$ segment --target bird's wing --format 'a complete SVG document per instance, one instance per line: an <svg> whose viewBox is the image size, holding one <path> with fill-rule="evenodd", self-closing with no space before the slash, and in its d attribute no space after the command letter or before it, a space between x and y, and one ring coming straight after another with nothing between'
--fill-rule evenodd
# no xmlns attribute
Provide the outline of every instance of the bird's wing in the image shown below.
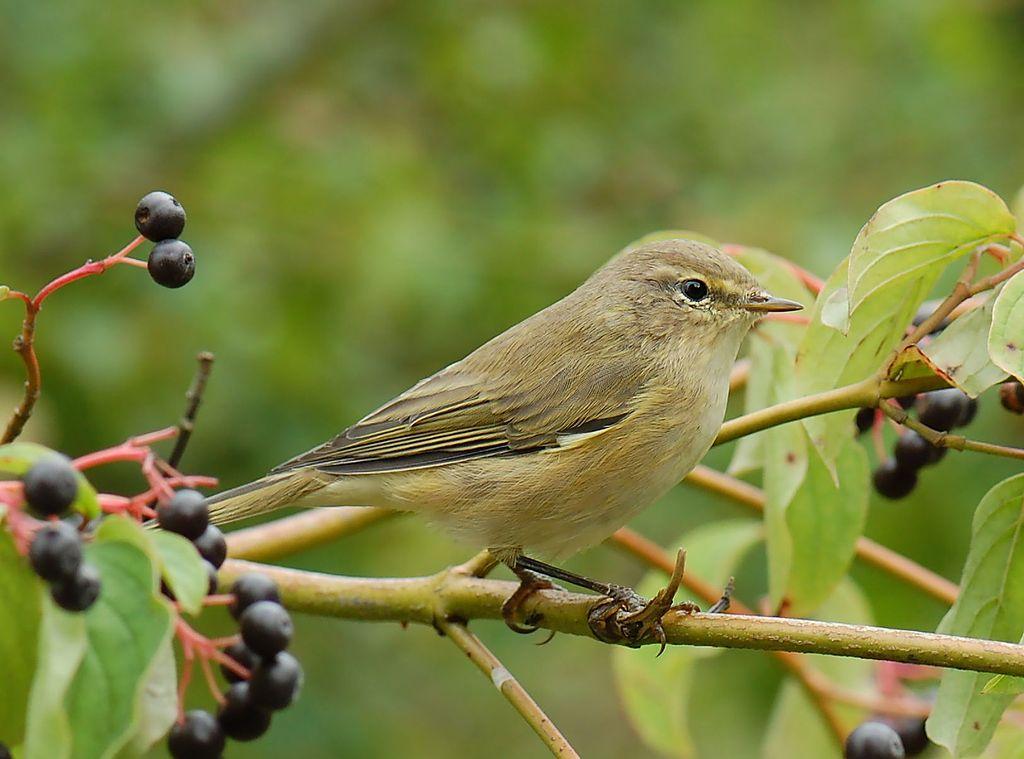
<svg viewBox="0 0 1024 759"><path fill-rule="evenodd" d="M594 335L566 335L566 327L545 330L545 311L529 319L543 322L528 330L526 321L500 336L461 361L424 380L375 411L333 439L275 468L274 473L308 467L334 474L364 474L439 466L476 458L516 454L578 441L581 434L597 434L622 421L631 411L631 402L644 384L635 357L611 355L592 349ZM566 351L566 345L582 345L579 351ZM523 371L524 366L537 367L533 372Z"/></svg>

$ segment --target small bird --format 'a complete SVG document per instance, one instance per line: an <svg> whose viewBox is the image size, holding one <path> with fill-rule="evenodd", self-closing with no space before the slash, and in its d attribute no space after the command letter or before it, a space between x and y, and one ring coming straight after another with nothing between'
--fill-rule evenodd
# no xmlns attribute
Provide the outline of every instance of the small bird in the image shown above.
<svg viewBox="0 0 1024 759"><path fill-rule="evenodd" d="M551 586L534 573L549 566L526 556L530 552L557 560L605 539L681 480L709 450L723 421L730 373L744 335L761 315L801 309L801 304L770 295L741 264L711 246L677 238L625 248L569 295L500 334L459 361L420 382L329 441L278 466L263 478L210 498L211 520L222 523L261 514L286 506L362 505L421 513L464 542L486 549L518 575L523 585L504 613L511 628L526 631L514 622L515 607L530 590Z"/></svg>

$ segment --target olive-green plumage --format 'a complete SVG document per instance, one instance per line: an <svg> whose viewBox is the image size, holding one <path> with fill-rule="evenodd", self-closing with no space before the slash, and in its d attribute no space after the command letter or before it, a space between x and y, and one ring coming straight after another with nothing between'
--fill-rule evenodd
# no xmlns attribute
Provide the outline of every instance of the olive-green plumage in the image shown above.
<svg viewBox="0 0 1024 759"><path fill-rule="evenodd" d="M499 335L456 363L421 382L326 443L279 466L265 478L210 499L212 520L223 523L287 506L368 505L422 513L461 539L507 560L527 551L559 558L603 539L679 481L707 453L724 416L730 370L744 335L762 312L792 310L800 305L770 297L744 268L718 250L694 241L668 240L623 250L571 294Z"/></svg>

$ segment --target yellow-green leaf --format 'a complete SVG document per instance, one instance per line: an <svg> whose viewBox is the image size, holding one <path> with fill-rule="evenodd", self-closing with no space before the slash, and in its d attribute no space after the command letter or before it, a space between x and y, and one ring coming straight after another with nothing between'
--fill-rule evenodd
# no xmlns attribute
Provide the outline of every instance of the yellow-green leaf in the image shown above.
<svg viewBox="0 0 1024 759"><path fill-rule="evenodd" d="M991 326L987 342L989 355L997 366L1020 380L1024 378L1024 272L1020 272L1007 281L995 298L991 318Z"/></svg>
<svg viewBox="0 0 1024 759"><path fill-rule="evenodd" d="M988 351L988 337L992 323L995 297L991 297L983 305L958 318L936 337L921 346L920 350L927 359L931 369L972 397L976 397L985 390L1004 379L1007 372L993 363Z"/></svg>

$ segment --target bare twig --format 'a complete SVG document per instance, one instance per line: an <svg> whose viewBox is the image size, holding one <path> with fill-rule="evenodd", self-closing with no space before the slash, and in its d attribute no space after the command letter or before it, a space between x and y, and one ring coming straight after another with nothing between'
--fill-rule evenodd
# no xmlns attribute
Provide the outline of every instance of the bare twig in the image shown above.
<svg viewBox="0 0 1024 759"><path fill-rule="evenodd" d="M174 448L167 461L171 467L177 467L180 462L193 431L196 417L215 358L211 352L203 351L197 355L197 369L186 395L186 408L177 425L178 432Z"/></svg>
<svg viewBox="0 0 1024 759"><path fill-rule="evenodd" d="M543 741L553 755L559 757L579 757L579 755L530 695L485 645L460 622L440 618L435 624L491 681L495 687L509 702Z"/></svg>

